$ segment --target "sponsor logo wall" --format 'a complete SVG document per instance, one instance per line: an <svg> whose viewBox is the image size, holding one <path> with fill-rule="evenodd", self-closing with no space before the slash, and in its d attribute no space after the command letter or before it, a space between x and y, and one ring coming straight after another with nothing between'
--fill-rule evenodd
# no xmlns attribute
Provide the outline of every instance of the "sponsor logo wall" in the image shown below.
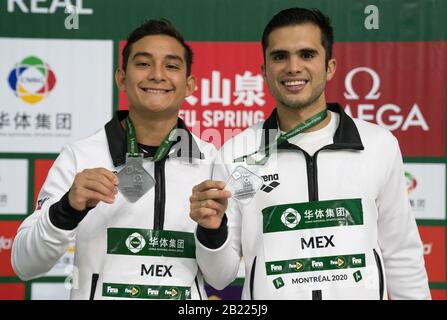
<svg viewBox="0 0 447 320"><path fill-rule="evenodd" d="M37 195L56 156L64 145L92 134L100 128L111 118L113 93L113 42L109 40L32 39L20 38L0 38L0 48L4 48L0 65L0 155L0 224L0 297L13 299L36 298L67 299L69 293L68 289L47 291L44 283L15 284L1 283L16 277L11 265L11 246L18 227L25 216L41 206L46 199L38 199ZM61 286L53 281L63 281L72 273L75 247L73 243L64 255L45 277L51 280L49 285ZM38 159L43 154L51 159ZM30 290L25 290L26 286L30 286ZM13 221L9 219L21 219Z"/></svg>
<svg viewBox="0 0 447 320"><path fill-rule="evenodd" d="M0 299L69 299L69 291L66 282L72 271L75 249L74 242L49 273L37 281L21 282L14 273L10 264L11 245L20 222L48 199L37 197L49 169L63 146L94 133L110 119L114 110L128 108L126 94L116 89L113 77L116 67L121 64L121 53L128 32L146 18L171 17L165 12L178 11L178 3L135 3L129 10L126 21L120 22L123 14L118 0L111 0L104 4L100 1L21 1L5 0L0 3L0 158ZM424 248L424 256L433 298L445 300L447 291L446 270L446 135L447 37L441 31L447 29L435 23L428 23L432 15L424 16L427 20L397 29L405 32L393 34L385 23L379 31L352 28L346 21L340 21L340 12L358 10L358 15L365 15L357 0L349 0L335 8L331 7L332 0L315 0L311 6L326 9L335 16L336 40L334 55L338 60L336 76L327 85L327 101L340 102L346 112L356 118L376 123L391 131L397 137L405 161L404 175L412 209L418 224ZM233 20L223 19L219 14L210 22L189 18L197 13L197 7L186 8L183 15L189 23L171 18L184 34L194 51L193 73L197 78L197 89L185 100L180 115L195 134L219 147L227 140L247 127L268 117L275 105L261 73L262 50L259 40L264 22L279 9L263 0L264 21L247 22L259 0L229 1L231 7L220 8L221 4L202 0L197 2L203 12L230 12ZM245 270L241 267L236 281L225 290L218 291L208 287L209 299L240 299ZM413 15L409 8L414 7L418 14L426 9L422 0L395 0L391 9L380 8L384 18L398 11ZM79 29L67 28L64 23L66 2L76 5L79 15ZM279 177L265 180L260 191L269 193L279 185ZM283 0L282 7L296 6L296 1ZM206 27L212 22L215 29ZM442 17L447 13L440 9Z"/></svg>
<svg viewBox="0 0 447 320"><path fill-rule="evenodd" d="M88 136L100 128L111 117L112 95L112 76L113 72L112 53L112 41L45 39L23 39L1 38L0 47L9 48L3 52L0 62L0 79L7 79L0 92L0 152L21 152L58 153L65 144Z"/></svg>
<svg viewBox="0 0 447 320"><path fill-rule="evenodd" d="M334 56L339 57L335 76L328 85L328 101L339 101L345 108L346 112L357 118L376 123L388 129L398 138L403 155L407 157L445 156L445 114L446 98L445 94L446 80L446 62L447 46L446 42L413 42L407 43L393 42L379 43L360 42L358 43L337 43L334 48ZM421 70L433 70L429 72L422 72L420 76L414 77ZM414 70L414 62L418 60L418 70Z"/></svg>

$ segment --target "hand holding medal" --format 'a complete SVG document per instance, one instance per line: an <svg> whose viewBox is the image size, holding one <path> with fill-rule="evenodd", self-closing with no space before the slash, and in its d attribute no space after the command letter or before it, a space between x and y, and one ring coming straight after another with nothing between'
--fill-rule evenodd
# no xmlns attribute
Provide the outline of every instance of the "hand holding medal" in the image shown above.
<svg viewBox="0 0 447 320"><path fill-rule="evenodd" d="M78 211L82 211L88 208L94 207L101 201L109 204L113 203L117 192L118 179L113 172L104 168L96 168L92 169L86 169L76 175L73 183L69 191L68 199L71 207Z"/></svg>
<svg viewBox="0 0 447 320"><path fill-rule="evenodd" d="M190 217L204 228L211 229L218 229L220 226L228 204L228 200L231 196L231 192L224 190L226 184L222 181L207 180L195 186L194 185L190 199Z"/></svg>

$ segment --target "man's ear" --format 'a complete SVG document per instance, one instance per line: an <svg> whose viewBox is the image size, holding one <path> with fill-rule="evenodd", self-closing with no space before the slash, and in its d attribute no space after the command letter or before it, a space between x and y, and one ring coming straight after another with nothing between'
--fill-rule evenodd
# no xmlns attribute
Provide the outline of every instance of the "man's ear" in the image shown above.
<svg viewBox="0 0 447 320"><path fill-rule="evenodd" d="M115 73L115 79L117 86L119 89L120 90L125 91L125 87L124 83L125 79L125 72L122 68L118 68Z"/></svg>
<svg viewBox="0 0 447 320"><path fill-rule="evenodd" d="M328 61L327 74L327 81L331 80L332 79L334 75L336 70L337 62L335 59L331 59Z"/></svg>
<svg viewBox="0 0 447 320"><path fill-rule="evenodd" d="M197 84L196 77L194 75L190 75L187 79L186 86L186 97L192 95L196 87L196 82Z"/></svg>

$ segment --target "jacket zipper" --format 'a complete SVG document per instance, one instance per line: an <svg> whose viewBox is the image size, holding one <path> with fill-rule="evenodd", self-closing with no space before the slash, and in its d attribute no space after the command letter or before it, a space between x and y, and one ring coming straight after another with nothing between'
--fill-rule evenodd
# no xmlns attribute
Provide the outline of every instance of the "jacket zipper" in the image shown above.
<svg viewBox="0 0 447 320"><path fill-rule="evenodd" d="M92 274L91 287L91 288L89 300L94 300L95 293L99 276L99 274L96 273Z"/></svg>
<svg viewBox="0 0 447 320"><path fill-rule="evenodd" d="M195 280L195 284L199 295L199 299L202 300L203 300L200 289L198 279L196 275Z"/></svg>
<svg viewBox="0 0 447 320"><path fill-rule="evenodd" d="M256 264L256 258L258 257L255 257L253 261L253 262L251 270L249 279L250 283L249 282L250 294L250 300L254 300L253 294L254 286L254 280Z"/></svg>
<svg viewBox="0 0 447 320"><path fill-rule="evenodd" d="M317 164L316 166L318 152L315 153L313 157L309 156L304 150L303 153L305 155L307 168L308 186L308 193L309 201L318 201L318 183L317 168Z"/></svg>
<svg viewBox="0 0 447 320"><path fill-rule="evenodd" d="M383 300L384 287L384 278L381 261L379 256L375 249L373 249L374 256L376 261L377 269L378 267L379 285L379 299L382 300Z"/></svg>
<svg viewBox="0 0 447 320"><path fill-rule="evenodd" d="M318 150L312 157L303 150L303 154L305 155L307 167L308 187L308 195L309 201L318 201L318 182L317 167L316 162L317 164L317 160ZM312 300L323 300L322 295L322 290L312 290Z"/></svg>
<svg viewBox="0 0 447 320"><path fill-rule="evenodd" d="M162 160L155 162L154 171L156 183L155 186L154 209L154 230L162 230L164 225L165 205L166 198L165 189L165 163L166 159L162 159Z"/></svg>
<svg viewBox="0 0 447 320"><path fill-rule="evenodd" d="M166 159L162 159L162 160L155 162L154 172L155 176L156 183L155 187L154 208L154 230L162 230L164 226L165 208L166 197L165 178L165 165ZM195 281L200 300L203 300L201 293L200 288L197 277L196 276Z"/></svg>

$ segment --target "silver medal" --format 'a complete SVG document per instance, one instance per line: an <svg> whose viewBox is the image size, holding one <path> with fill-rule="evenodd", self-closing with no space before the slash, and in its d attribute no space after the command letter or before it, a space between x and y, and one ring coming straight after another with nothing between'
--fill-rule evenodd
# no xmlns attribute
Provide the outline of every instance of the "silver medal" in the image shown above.
<svg viewBox="0 0 447 320"><path fill-rule="evenodd" d="M247 169L239 165L233 172L229 178L226 183L226 189L232 193L232 197L236 200L244 204L248 204L253 198L263 184L263 179Z"/></svg>
<svg viewBox="0 0 447 320"><path fill-rule="evenodd" d="M141 197L155 185L155 181L152 177L143 167L143 155L133 156L127 154L125 167L117 174L119 182L118 189L129 202L133 203L140 199Z"/></svg>

